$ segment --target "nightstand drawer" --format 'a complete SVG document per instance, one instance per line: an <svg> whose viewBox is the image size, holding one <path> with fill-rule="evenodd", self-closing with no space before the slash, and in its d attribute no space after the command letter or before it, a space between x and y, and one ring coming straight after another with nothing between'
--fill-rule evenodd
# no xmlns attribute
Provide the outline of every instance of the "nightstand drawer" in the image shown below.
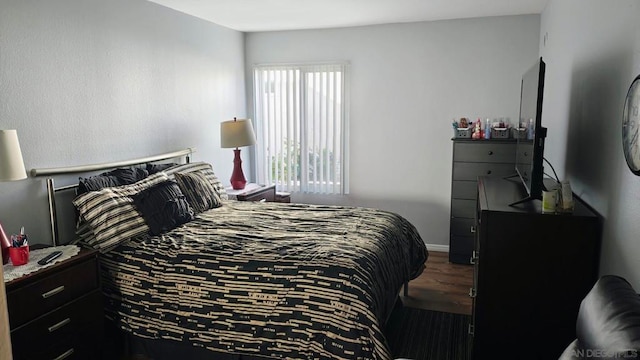
<svg viewBox="0 0 640 360"><path fill-rule="evenodd" d="M14 360L30 360L51 359L70 360L75 359L79 360L100 359L100 346L103 339L103 332L101 328L97 326L91 326L81 329L75 334L71 334L48 346L41 346L38 339L33 338L29 347L25 349L17 349L13 346L13 352Z"/></svg>
<svg viewBox="0 0 640 360"><path fill-rule="evenodd" d="M62 271L54 272L50 275L32 283L7 292L7 301L11 329L15 329L29 321L34 319L83 295L99 288L97 260L94 256L85 261L77 264Z"/></svg>
<svg viewBox="0 0 640 360"><path fill-rule="evenodd" d="M22 326L11 331L11 340L15 355L28 355L36 349L44 349L52 347L70 337L75 338L79 333L90 332L99 334L102 330L102 294L100 290L95 290L89 294L67 304L60 308ZM67 343L68 348L78 348L81 344L76 340ZM33 346L33 340L37 339L37 347Z"/></svg>

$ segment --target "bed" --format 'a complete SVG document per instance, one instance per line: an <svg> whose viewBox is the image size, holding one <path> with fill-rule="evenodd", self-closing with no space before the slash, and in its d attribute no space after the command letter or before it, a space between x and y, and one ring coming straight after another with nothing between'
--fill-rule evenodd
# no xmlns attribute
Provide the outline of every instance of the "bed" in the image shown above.
<svg viewBox="0 0 640 360"><path fill-rule="evenodd" d="M87 191L74 199L82 223L79 227L80 243L99 249L106 316L121 331L153 358L171 358L177 355L196 354L203 358L226 355L230 358L347 359L388 359L392 357L383 333L384 324L391 312L402 286L422 272L428 253L414 226L397 214L376 209L302 204L240 202L228 199L211 166L205 163L186 163L167 167L132 184ZM190 186L183 184L187 175L195 178Z"/></svg>

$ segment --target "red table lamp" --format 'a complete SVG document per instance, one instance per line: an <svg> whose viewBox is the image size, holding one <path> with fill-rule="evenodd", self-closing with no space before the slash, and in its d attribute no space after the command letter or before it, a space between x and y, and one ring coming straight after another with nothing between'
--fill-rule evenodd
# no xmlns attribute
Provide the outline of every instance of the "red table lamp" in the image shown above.
<svg viewBox="0 0 640 360"><path fill-rule="evenodd" d="M235 148L234 167L231 178L231 184L233 189L238 190L244 189L246 182L242 169L241 163L242 164L239 147L252 145L256 143L255 135L253 129L251 119L236 119L235 116L233 120L225 121L221 123L221 148Z"/></svg>
<svg viewBox="0 0 640 360"><path fill-rule="evenodd" d="M10 181L21 180L27 178L26 171L24 165L21 151L16 130L0 130L0 181ZM2 225L0 225L0 241L2 249L3 263L4 265L8 260L8 249L11 245Z"/></svg>

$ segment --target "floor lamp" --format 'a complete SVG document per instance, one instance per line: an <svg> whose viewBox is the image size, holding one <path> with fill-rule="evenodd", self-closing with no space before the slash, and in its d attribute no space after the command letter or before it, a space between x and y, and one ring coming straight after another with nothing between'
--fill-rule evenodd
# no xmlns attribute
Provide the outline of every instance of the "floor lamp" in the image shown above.
<svg viewBox="0 0 640 360"><path fill-rule="evenodd" d="M0 181L13 181L27 178L21 151L16 130L0 130ZM9 326L5 287L0 283L0 359L8 359L12 358L12 352L9 334ZM8 250L11 245L7 236L0 223L0 241L2 246L3 266L9 259ZM0 277L3 277L3 271L0 267Z"/></svg>
<svg viewBox="0 0 640 360"><path fill-rule="evenodd" d="M221 123L221 148L235 148L234 153L234 166L232 175L230 180L233 190L239 190L244 189L246 184L246 180L243 173L241 164L242 164L239 147L247 146L255 144L256 141L251 119L236 119L235 116L233 120L225 121Z"/></svg>
<svg viewBox="0 0 640 360"><path fill-rule="evenodd" d="M26 172L16 130L0 130L0 181L13 181L27 178ZM3 264L7 263L9 257L9 253L8 249L11 245L7 236L1 224L0 225L0 239L2 250Z"/></svg>

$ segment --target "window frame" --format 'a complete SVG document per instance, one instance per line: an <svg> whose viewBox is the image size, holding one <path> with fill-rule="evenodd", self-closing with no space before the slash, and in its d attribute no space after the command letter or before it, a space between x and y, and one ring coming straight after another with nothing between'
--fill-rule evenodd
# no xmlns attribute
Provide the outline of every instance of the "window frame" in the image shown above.
<svg viewBox="0 0 640 360"><path fill-rule="evenodd" d="M349 81L350 69L350 63L342 61L314 63L299 63L257 64L252 67L252 80L253 110L258 143L253 152L255 174L258 182L275 182L279 190L296 193L344 195L349 193L349 121L350 87ZM287 108L293 106L293 112L299 112L299 128L294 126L298 134L292 137L300 142L300 149L308 148L308 128L309 122L306 118L306 100L308 87L306 74L320 72L322 68L336 67L338 70L323 71L332 72L341 72L340 129L340 163L338 167L340 172L339 183L327 184L328 180L319 186L311 186L304 181L313 181L309 177L310 166L308 156L301 156L299 164L300 170L300 179L296 182L296 175L292 179L290 170L288 177L281 180L284 186L267 174L272 164L268 159L270 155L264 144L265 136L265 127L264 120L261 114L265 111L263 100L263 94L258 94L258 90L265 86L265 79L258 75L259 71L277 70L275 71L299 71L297 82L293 88L298 92L291 95L297 100L291 104L287 103ZM291 165L291 151L287 151L286 158ZM328 129L326 118L322 126ZM319 150L321 160L323 150Z"/></svg>

